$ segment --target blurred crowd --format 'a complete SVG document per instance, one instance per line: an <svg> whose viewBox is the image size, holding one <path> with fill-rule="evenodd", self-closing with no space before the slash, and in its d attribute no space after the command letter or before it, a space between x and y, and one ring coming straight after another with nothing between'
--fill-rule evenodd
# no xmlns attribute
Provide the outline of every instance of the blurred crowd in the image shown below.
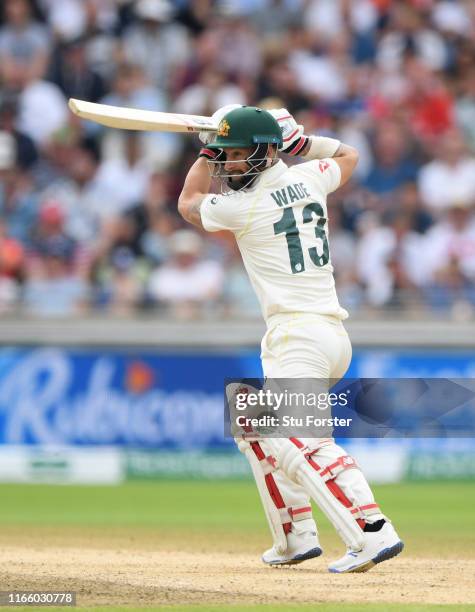
<svg viewBox="0 0 475 612"><path fill-rule="evenodd" d="M70 115L67 105L68 97L122 106L205 115L228 103L256 104L269 108L286 106L309 133L332 135L358 148L361 158L354 180L330 197L329 212L331 254L341 303L353 312L426 311L468 319L475 309L475 1L464 0L2 0L0 28L0 315L70 316L100 312L121 316L150 311L182 317L255 316L259 311L232 239L224 233L205 236L183 224L175 209L185 174L200 148L196 137L110 130Z"/></svg>

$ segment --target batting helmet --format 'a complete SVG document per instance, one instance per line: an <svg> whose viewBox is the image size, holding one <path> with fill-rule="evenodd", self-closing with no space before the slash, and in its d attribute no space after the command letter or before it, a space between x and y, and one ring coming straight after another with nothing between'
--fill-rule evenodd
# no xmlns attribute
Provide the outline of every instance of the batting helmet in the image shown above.
<svg viewBox="0 0 475 612"><path fill-rule="evenodd" d="M260 144L275 144L282 147L282 134L280 126L271 114L267 111L256 107L245 106L243 107L234 109L225 115L219 124L215 141L211 144L207 146L212 149L233 148L245 148Z"/></svg>

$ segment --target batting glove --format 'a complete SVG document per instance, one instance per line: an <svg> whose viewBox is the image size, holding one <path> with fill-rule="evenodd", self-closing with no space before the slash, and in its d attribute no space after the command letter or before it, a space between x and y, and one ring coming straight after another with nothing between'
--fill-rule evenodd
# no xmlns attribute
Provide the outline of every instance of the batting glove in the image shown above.
<svg viewBox="0 0 475 612"><path fill-rule="evenodd" d="M288 110L284 108L274 109L268 111L275 118L282 130L283 143L279 150L291 156L298 155L304 148L308 141L308 137L304 135L304 127L298 124Z"/></svg>
<svg viewBox="0 0 475 612"><path fill-rule="evenodd" d="M217 128L222 118L228 113L233 110L237 108L241 108L242 105L236 104L229 104L218 109L211 117ZM204 131L199 133L199 138L205 145L210 144L215 140L216 136L215 132Z"/></svg>
<svg viewBox="0 0 475 612"><path fill-rule="evenodd" d="M224 149L217 149L217 150L206 148L208 147L204 147L200 149L199 157L203 157L210 161L216 162L221 161L226 161L226 155Z"/></svg>

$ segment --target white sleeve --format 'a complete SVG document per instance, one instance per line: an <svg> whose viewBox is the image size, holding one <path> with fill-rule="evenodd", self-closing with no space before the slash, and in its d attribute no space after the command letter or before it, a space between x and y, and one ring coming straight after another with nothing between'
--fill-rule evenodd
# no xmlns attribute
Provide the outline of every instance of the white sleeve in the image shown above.
<svg viewBox="0 0 475 612"><path fill-rule="evenodd" d="M202 201L200 211L202 224L206 231L213 232L222 230L239 231L245 225L244 216L244 212L245 201L240 193L226 195L208 194Z"/></svg>
<svg viewBox="0 0 475 612"><path fill-rule="evenodd" d="M316 182L319 188L323 189L328 194L333 192L339 187L341 180L341 171L337 162L332 157L319 160L314 160L307 162L298 165L298 169L304 173L309 178Z"/></svg>

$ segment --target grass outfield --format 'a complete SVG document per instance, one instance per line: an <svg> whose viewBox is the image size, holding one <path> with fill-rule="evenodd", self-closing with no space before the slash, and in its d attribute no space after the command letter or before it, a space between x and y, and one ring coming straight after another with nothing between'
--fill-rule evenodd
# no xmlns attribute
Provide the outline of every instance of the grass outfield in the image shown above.
<svg viewBox="0 0 475 612"><path fill-rule="evenodd" d="M45 585L44 574L30 574L23 566L42 567L37 557L44 551L52 551L51 577L59 572L53 561L60 550L72 550L71 568L102 558L105 565L116 562L116 554L123 554L126 562L129 554L138 563L159 563L166 551L171 551L170 561L176 556L177 573L183 565L178 555L188 555L186 562L191 564L178 582L197 571L192 561L216 557L218 566L231 560L230 569L216 589L233 582L234 555L242 559L243 575L255 576L258 581L270 576L275 580L302 580L304 586L314 579L313 568L303 563L304 570L269 570L260 566L259 557L271 540L253 482L166 482L132 482L116 487L25 485L0 485L0 549L18 554L18 574L0 572L0 591L18 584L34 589ZM473 562L475 546L475 484L467 482L409 483L374 487L376 499L394 522L406 545L402 559L407 559L416 565L402 569L402 575L392 575L394 565L382 563L383 573L351 574L346 585L364 598L364 612L387 610L426 611L447 609L474 610L469 596L455 606L440 606L431 594L431 570L423 561L428 558L444 582L446 576L444 567L464 568L463 559ZM233 599L224 605L226 593L217 605L210 585L197 588L197 596L185 605L159 606L150 604L167 603L152 589L154 570L152 566L148 600L135 602L143 608L175 612L240 610L279 612L310 610L355 612L363 609L362 603L327 602L307 604L308 598L297 604L292 603L264 605L265 599L258 599L261 605L247 605L243 598L233 597L239 589L232 585ZM107 609L108 598L94 600L94 610L136 609L127 584L120 584L122 572L118 570L113 592L119 593ZM393 594L387 603L380 604L385 589L391 588L413 572L426 572L416 590L407 592L398 604ZM342 552L342 544L325 518L317 514L322 545L329 560ZM322 586L335 578L325 573L324 565L319 558L317 579ZM93 594L95 586L86 581L78 587L78 599L81 606L81 592ZM458 587L455 580L447 575L447 586L456 596ZM109 577L107 573L96 591L106 593ZM31 561L22 560L23 551L31 551ZM7 582L20 575L26 577L24 582ZM442 602L448 604L453 601L450 594ZM360 593L365 580L367 595ZM90 555L87 559L80 556L81 550ZM83 605L89 605L91 600L82 598ZM207 602L205 590L213 596ZM118 585L124 588L120 599Z"/></svg>
<svg viewBox="0 0 475 612"><path fill-rule="evenodd" d="M21 537L27 526L34 527L40 532L63 535L69 532L75 540L81 527L86 533L99 532L104 543L125 532L142 536L146 531L154 541L154 534L166 539L171 536L185 546L209 537L222 550L228 550L230 543L242 550L259 550L269 539L267 528L255 487L252 482L165 482L133 482L114 487L29 485L0 485L0 525L9 525L10 529L0 534L0 543L10 539L8 533L15 532L14 538ZM436 550L443 555L472 556L475 549L475 484L470 482L446 482L442 483L409 483L374 487L375 497L383 509L392 519L412 555L425 554ZM332 528L324 516L317 514L322 540L337 541Z"/></svg>

